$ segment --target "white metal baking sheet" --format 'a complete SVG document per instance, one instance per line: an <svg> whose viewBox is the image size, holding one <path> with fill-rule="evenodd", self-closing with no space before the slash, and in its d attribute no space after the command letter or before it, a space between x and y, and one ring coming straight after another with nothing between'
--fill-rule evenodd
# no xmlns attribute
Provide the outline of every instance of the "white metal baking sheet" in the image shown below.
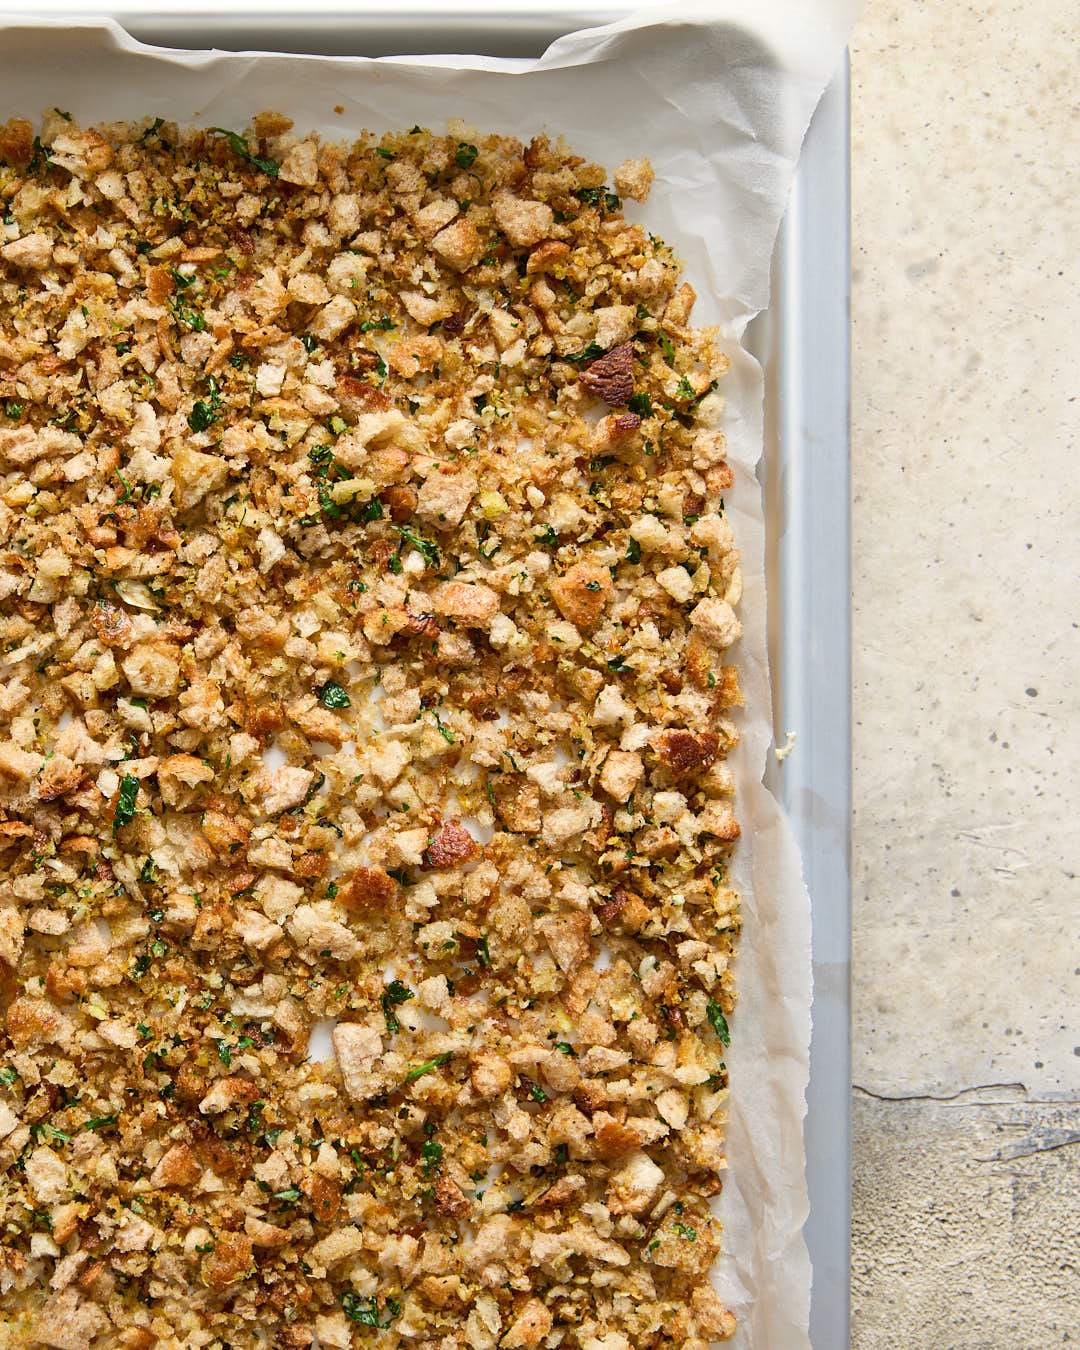
<svg viewBox="0 0 1080 1350"><path fill-rule="evenodd" d="M774 258L772 303L748 331L748 344L766 371L766 436L762 475L766 512L774 718L779 745L794 731L792 753L771 765L768 782L787 811L800 845L812 904L815 985L806 1142L810 1213L805 1230L814 1269L810 1333L815 1350L847 1346L850 1201L849 1048L850 888L850 569L848 397L849 220L847 70L828 88L810 127ZM472 0L453 9L411 0L381 10L220 6L206 0L149 4L127 0L101 5L76 1L36 10L33 16L114 17L140 41L168 46L375 56L454 51L533 58L558 36L622 16L628 6L603 0L584 5L558 0L511 12L498 0Z"/></svg>

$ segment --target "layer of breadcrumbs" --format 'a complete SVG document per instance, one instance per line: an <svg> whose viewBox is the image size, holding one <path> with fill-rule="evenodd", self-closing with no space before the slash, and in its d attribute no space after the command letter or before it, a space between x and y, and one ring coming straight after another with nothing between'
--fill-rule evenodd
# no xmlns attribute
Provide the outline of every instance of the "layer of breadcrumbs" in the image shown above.
<svg viewBox="0 0 1080 1350"><path fill-rule="evenodd" d="M622 216L621 196L646 197L653 169L632 159L612 175L552 143L416 128L343 146L297 137L286 118L265 113L245 135L152 121L83 130L56 110L0 128L0 846L4 850L0 918L0 1280L3 1345L161 1347L702 1348L735 1328L708 1279L720 1243L708 1200L721 1190L731 958L740 920L724 864L738 835L727 763L739 684L724 652L738 637L739 568L721 494L730 485L717 386L728 364L712 333L689 327L694 295L668 246Z"/></svg>

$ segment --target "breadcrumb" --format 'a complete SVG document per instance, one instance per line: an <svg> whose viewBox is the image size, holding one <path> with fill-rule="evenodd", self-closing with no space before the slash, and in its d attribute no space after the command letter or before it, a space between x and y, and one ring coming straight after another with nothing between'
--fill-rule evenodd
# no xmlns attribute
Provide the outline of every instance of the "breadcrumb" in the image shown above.
<svg viewBox="0 0 1080 1350"><path fill-rule="evenodd" d="M695 296L669 246L623 216L621 195L645 201L654 172L637 158L606 174L561 143L417 127L335 146L268 112L241 134L153 120L84 130L60 111L0 126L0 620L6 661L0 695L0 972L6 983L0 1068L4 1323L13 1340L71 1350L353 1346L702 1348L735 1327L708 1280L720 1239L708 1202L720 1189L739 906L725 867L740 830L731 799L738 675L719 656L738 639L739 558L720 495L731 479L714 391L728 367L714 332L687 327Z"/></svg>

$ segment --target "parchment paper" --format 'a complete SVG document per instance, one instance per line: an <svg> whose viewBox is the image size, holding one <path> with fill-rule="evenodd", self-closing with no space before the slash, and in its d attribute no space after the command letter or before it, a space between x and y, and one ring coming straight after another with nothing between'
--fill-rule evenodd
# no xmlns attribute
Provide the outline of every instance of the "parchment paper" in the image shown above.
<svg viewBox="0 0 1080 1350"><path fill-rule="evenodd" d="M738 343L750 318L767 304L770 256L805 129L819 97L837 65L862 0L717 0L713 4L656 7L619 23L565 37L536 62L460 57L379 60L171 51L142 47L105 20L73 26L14 19L0 26L0 116L31 116L58 104L84 123L158 115L183 122L243 128L257 111L272 107L334 139L420 123L442 130L448 117L528 139L539 131L565 135L578 152L613 168L626 157L649 155L658 176L647 204L628 211L673 245L699 295L693 322L720 324L732 362L724 423L737 483L725 502L743 557L742 641L734 652L746 698L742 742L734 761L743 836L732 873L742 894L745 925L738 961L739 1006L732 1022L729 1169L720 1207L726 1233L717 1284L741 1321L734 1345L749 1350L801 1350L808 1342L810 1266L801 1230L807 1211L802 1134L811 1014L810 913L790 827L760 780L772 734L767 661L763 510L754 468L762 452L762 374Z"/></svg>

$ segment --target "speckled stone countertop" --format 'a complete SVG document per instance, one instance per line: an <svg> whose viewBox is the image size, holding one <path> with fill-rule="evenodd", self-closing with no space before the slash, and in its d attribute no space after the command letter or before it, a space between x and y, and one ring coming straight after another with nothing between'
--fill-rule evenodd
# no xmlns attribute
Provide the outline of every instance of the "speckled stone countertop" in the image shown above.
<svg viewBox="0 0 1080 1350"><path fill-rule="evenodd" d="M854 1156L853 1343L860 1350L1032 1350L1080 1340L1080 1272L1075 1252L1080 1196L1080 834L1077 827L1080 622L1077 441L1080 413L1077 189L1080 172L1080 5L1074 0L869 0L852 39L854 673Z"/></svg>

